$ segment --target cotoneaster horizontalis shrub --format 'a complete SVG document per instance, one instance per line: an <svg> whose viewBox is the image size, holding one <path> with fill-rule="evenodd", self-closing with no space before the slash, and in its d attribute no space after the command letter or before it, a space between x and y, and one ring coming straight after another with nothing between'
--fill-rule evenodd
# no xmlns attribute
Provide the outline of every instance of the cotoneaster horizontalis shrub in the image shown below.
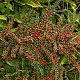
<svg viewBox="0 0 80 80"><path fill-rule="evenodd" d="M67 58L66 62L73 66L75 66L78 71L80 72L80 66L74 56L79 57L80 57L80 52L76 49L80 47L80 35L79 37L80 32L76 33L74 32L72 27L71 24L65 24L64 26L59 22L58 21L54 28L50 25L54 24L49 20L51 13L50 11L46 11L44 17L41 22L37 21L35 21L35 23L33 27L32 27L31 23L30 26L26 28L26 26L29 26L25 23L21 24L17 27L15 32L11 32L12 26L12 21L11 23L10 21L8 26L6 26L6 29L1 31L0 34L0 39L1 45L0 43L0 48L2 52L1 56L0 57L3 60L7 61L11 63L11 62L19 57L25 59L29 60L31 64L32 69L31 75L29 75L29 69L27 73L28 75L29 76L25 75L28 77L21 76L25 79L28 79L30 76L32 80L61 80L61 79L63 75L63 71L61 66L63 66L62 57L64 56L68 57ZM20 79L20 75L15 76L15 78L16 80ZM6 79L9 80L10 76L7 76ZM7 41L5 38L6 36L8 39ZM27 20L25 16L23 17ZM76 53L76 55L73 54ZM16 56L19 55L21 56ZM42 69L42 73L41 71ZM26 63L27 65L27 62ZM2 65L3 67L3 64Z"/></svg>

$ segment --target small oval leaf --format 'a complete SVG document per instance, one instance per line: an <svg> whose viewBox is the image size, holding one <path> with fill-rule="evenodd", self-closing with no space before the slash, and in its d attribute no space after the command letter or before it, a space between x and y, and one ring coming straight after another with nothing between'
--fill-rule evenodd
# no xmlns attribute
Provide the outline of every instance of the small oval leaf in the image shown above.
<svg viewBox="0 0 80 80"><path fill-rule="evenodd" d="M0 19L3 20L7 20L7 19L4 15L0 15Z"/></svg>
<svg viewBox="0 0 80 80"><path fill-rule="evenodd" d="M36 3L32 1L30 1L26 3L28 5L35 8L38 7L43 7L38 3Z"/></svg>
<svg viewBox="0 0 80 80"><path fill-rule="evenodd" d="M9 61L6 61L6 63L10 66L17 66L15 64Z"/></svg>

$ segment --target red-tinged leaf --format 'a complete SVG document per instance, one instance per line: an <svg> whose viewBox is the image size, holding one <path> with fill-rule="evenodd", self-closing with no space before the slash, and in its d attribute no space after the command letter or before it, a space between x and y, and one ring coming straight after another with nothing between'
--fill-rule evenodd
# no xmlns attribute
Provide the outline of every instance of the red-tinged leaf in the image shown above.
<svg viewBox="0 0 80 80"><path fill-rule="evenodd" d="M33 77L32 80L35 80L35 77Z"/></svg>
<svg viewBox="0 0 80 80"><path fill-rule="evenodd" d="M80 56L80 53L78 53L78 56Z"/></svg>
<svg viewBox="0 0 80 80"><path fill-rule="evenodd" d="M76 66L77 69L80 73L80 66Z"/></svg>
<svg viewBox="0 0 80 80"><path fill-rule="evenodd" d="M45 78L46 77L42 76L41 75L40 80L45 80Z"/></svg>
<svg viewBox="0 0 80 80"><path fill-rule="evenodd" d="M11 52L11 56L12 58L16 58L16 54L13 52Z"/></svg>
<svg viewBox="0 0 80 80"><path fill-rule="evenodd" d="M16 47L15 45L16 51L20 48L20 45L16 45Z"/></svg>
<svg viewBox="0 0 80 80"><path fill-rule="evenodd" d="M5 34L10 34L9 30L7 28L5 32L7 33Z"/></svg>
<svg viewBox="0 0 80 80"><path fill-rule="evenodd" d="M10 77L8 76L6 76L6 80L10 80Z"/></svg>
<svg viewBox="0 0 80 80"><path fill-rule="evenodd" d="M2 38L2 33L0 33L0 38Z"/></svg>
<svg viewBox="0 0 80 80"><path fill-rule="evenodd" d="M38 61L42 64L46 64L46 60L43 59L43 60Z"/></svg>
<svg viewBox="0 0 80 80"><path fill-rule="evenodd" d="M58 78L58 80L61 80L61 78Z"/></svg>
<svg viewBox="0 0 80 80"><path fill-rule="evenodd" d="M21 79L17 76L17 77L14 78L17 80Z"/></svg>
<svg viewBox="0 0 80 80"><path fill-rule="evenodd" d="M51 36L47 34L46 37L47 38L49 39L50 37Z"/></svg>
<svg viewBox="0 0 80 80"><path fill-rule="evenodd" d="M13 26L12 22L9 22L9 27L12 28L12 24Z"/></svg>
<svg viewBox="0 0 80 80"><path fill-rule="evenodd" d="M34 61L32 57L27 53L25 53L25 57L26 55L29 59L31 63L32 62L33 64Z"/></svg>
<svg viewBox="0 0 80 80"><path fill-rule="evenodd" d="M40 58L42 58L42 54L40 53L36 47L34 47L34 52L39 55Z"/></svg>
<svg viewBox="0 0 80 80"><path fill-rule="evenodd" d="M53 58L52 63L53 66L55 64L55 60Z"/></svg>
<svg viewBox="0 0 80 80"><path fill-rule="evenodd" d="M21 43L22 42L20 38L18 38L13 32L12 35L16 42L17 41L19 43Z"/></svg>
<svg viewBox="0 0 80 80"><path fill-rule="evenodd" d="M50 51L46 52L49 54L50 54Z"/></svg>
<svg viewBox="0 0 80 80"><path fill-rule="evenodd" d="M58 63L58 57L56 53L54 54L53 54L55 61L55 63Z"/></svg>
<svg viewBox="0 0 80 80"><path fill-rule="evenodd" d="M29 59L32 64L34 61L31 57L30 57Z"/></svg>
<svg viewBox="0 0 80 80"><path fill-rule="evenodd" d="M71 24L67 24L66 27L67 28L71 28L72 27Z"/></svg>
<svg viewBox="0 0 80 80"><path fill-rule="evenodd" d="M19 52L21 57L23 54L23 50L21 46L20 47Z"/></svg>
<svg viewBox="0 0 80 80"><path fill-rule="evenodd" d="M47 32L50 32L52 29L49 25L47 28Z"/></svg>
<svg viewBox="0 0 80 80"><path fill-rule="evenodd" d="M50 56L50 60L53 60L53 56L51 54Z"/></svg>
<svg viewBox="0 0 80 80"><path fill-rule="evenodd" d="M49 74L46 80L53 80L51 76Z"/></svg>
<svg viewBox="0 0 80 80"><path fill-rule="evenodd" d="M72 52L70 52L69 57L72 58Z"/></svg>
<svg viewBox="0 0 80 80"><path fill-rule="evenodd" d="M80 67L78 63L76 61L75 65L77 70L80 72Z"/></svg>
<svg viewBox="0 0 80 80"><path fill-rule="evenodd" d="M13 46L9 46L7 49L9 55L11 53L12 47Z"/></svg>

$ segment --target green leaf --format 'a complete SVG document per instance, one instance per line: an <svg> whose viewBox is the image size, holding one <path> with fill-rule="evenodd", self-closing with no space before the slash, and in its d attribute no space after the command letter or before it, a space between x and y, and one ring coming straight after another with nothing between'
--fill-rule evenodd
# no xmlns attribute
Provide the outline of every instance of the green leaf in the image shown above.
<svg viewBox="0 0 80 80"><path fill-rule="evenodd" d="M8 9L9 8L12 12L13 10L13 8L11 4L9 3L6 5Z"/></svg>
<svg viewBox="0 0 80 80"><path fill-rule="evenodd" d="M17 30L15 29L10 29L10 32L15 32Z"/></svg>
<svg viewBox="0 0 80 80"><path fill-rule="evenodd" d="M75 13L77 12L75 10L73 13L73 22L78 22L79 24L79 15Z"/></svg>
<svg viewBox="0 0 80 80"><path fill-rule="evenodd" d="M52 2L54 0L40 0L41 4L42 3Z"/></svg>
<svg viewBox="0 0 80 80"><path fill-rule="evenodd" d="M12 74L10 73L8 73L4 76L13 76L19 73L17 72L16 72Z"/></svg>
<svg viewBox="0 0 80 80"><path fill-rule="evenodd" d="M3 28L3 25L1 23L0 26L1 27Z"/></svg>
<svg viewBox="0 0 80 80"><path fill-rule="evenodd" d="M7 20L7 19L4 15L0 15L0 19L3 20Z"/></svg>
<svg viewBox="0 0 80 80"><path fill-rule="evenodd" d="M40 68L40 74L43 75L44 75L44 71L43 68Z"/></svg>
<svg viewBox="0 0 80 80"><path fill-rule="evenodd" d="M69 2L71 6L74 11L76 10L76 5L74 1L69 1Z"/></svg>
<svg viewBox="0 0 80 80"><path fill-rule="evenodd" d="M5 69L4 68L0 68L0 71L5 71Z"/></svg>
<svg viewBox="0 0 80 80"><path fill-rule="evenodd" d="M68 57L66 56L65 55L61 61L61 65L65 64L68 60Z"/></svg>
<svg viewBox="0 0 80 80"><path fill-rule="evenodd" d="M72 67L72 68L67 71L71 71L75 69L75 67Z"/></svg>
<svg viewBox="0 0 80 80"><path fill-rule="evenodd" d="M54 4L55 7L60 5L58 4L63 0L56 0Z"/></svg>
<svg viewBox="0 0 80 80"><path fill-rule="evenodd" d="M72 56L75 58L73 59L77 59L76 55L78 54L75 52L74 51Z"/></svg>
<svg viewBox="0 0 80 80"><path fill-rule="evenodd" d="M0 10L4 9L4 5L5 7L4 3L0 3Z"/></svg>
<svg viewBox="0 0 80 80"><path fill-rule="evenodd" d="M28 5L25 5L21 7L20 10L21 11L20 16L24 16L26 13L28 9Z"/></svg>
<svg viewBox="0 0 80 80"><path fill-rule="evenodd" d="M16 19L15 21L19 22L17 23L22 23L22 20L17 18Z"/></svg>
<svg viewBox="0 0 80 80"><path fill-rule="evenodd" d="M20 60L16 59L11 61L6 61L7 64L11 66L20 66L21 63Z"/></svg>
<svg viewBox="0 0 80 80"><path fill-rule="evenodd" d="M8 61L5 62L10 66L16 66L15 63Z"/></svg>
<svg viewBox="0 0 80 80"><path fill-rule="evenodd" d="M27 1L26 4L34 8L38 7L42 7L39 3L31 1Z"/></svg>

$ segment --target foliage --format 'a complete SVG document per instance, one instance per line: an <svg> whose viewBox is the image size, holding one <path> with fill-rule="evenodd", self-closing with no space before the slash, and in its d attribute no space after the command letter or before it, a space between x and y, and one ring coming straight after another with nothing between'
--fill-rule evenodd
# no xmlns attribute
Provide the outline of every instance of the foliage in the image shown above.
<svg viewBox="0 0 80 80"><path fill-rule="evenodd" d="M68 80L72 80L76 79L79 80L80 66L80 22L80 13L76 10L78 9L77 4L80 2L69 0L71 1L65 0L56 0L58 1L52 0L38 0L40 1L32 0L14 0L12 3L12 0L5 0L0 3L1 14L0 17L0 62L0 70L1 80L26 80L24 79L33 80L64 80L64 79ZM5 12L6 10L6 14ZM17 23L18 21L18 25Z"/></svg>
<svg viewBox="0 0 80 80"><path fill-rule="evenodd" d="M58 1L52 0L42 0L38 1L34 0L19 0L21 1L17 0L1 0L0 3L0 27L5 28L6 25L8 25L8 22L10 18L14 21L12 22L17 21L18 23L22 23L23 16L31 9L34 8L34 10L38 11L40 14L44 14L45 12L45 8L47 8L51 9L51 7L55 15L54 17L54 21L52 22L56 23L54 22L59 18L66 18L69 20L66 22L73 23L73 26L77 25L75 28L76 31L79 23L79 25L80 25L79 21L80 22L79 16L80 18L80 14L76 14L76 11L80 11L78 10L79 8L79 1L76 0L76 1L69 0L71 1L63 0L64 1L60 0L56 0ZM75 21L75 25L74 23ZM52 18L53 20L53 17Z"/></svg>

